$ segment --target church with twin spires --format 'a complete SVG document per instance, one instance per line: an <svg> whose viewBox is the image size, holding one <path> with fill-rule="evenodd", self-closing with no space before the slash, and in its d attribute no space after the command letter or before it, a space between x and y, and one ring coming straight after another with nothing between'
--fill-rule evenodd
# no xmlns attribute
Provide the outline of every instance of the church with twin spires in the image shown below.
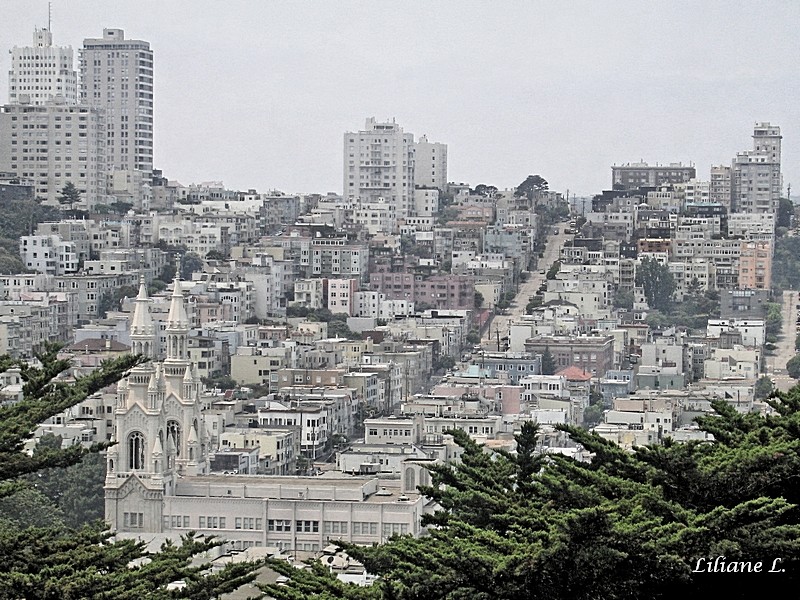
<svg viewBox="0 0 800 600"><path fill-rule="evenodd" d="M173 289L165 331L165 360L158 360L160 352L159 331L151 315L145 282L141 278L130 329L132 353L147 356L150 361L131 370L130 374L118 383L116 407L114 413L114 439L117 443L108 450L105 486L105 519L114 530L160 531L164 497L174 494L178 478L205 474L208 470L209 439L201 413L201 383L196 370L188 359L188 342L190 327L179 278L173 281Z"/></svg>
<svg viewBox="0 0 800 600"><path fill-rule="evenodd" d="M332 472L319 476L277 476L210 473L209 456L215 453L204 419L205 401L200 380L188 354L190 325L179 279L175 280L164 330L153 320L145 283L141 281L131 323L130 335L133 353L145 355L152 360L134 369L118 384L114 426L115 445L108 450L105 486L105 518L114 532L150 541L155 533L176 539L190 531L222 537L236 550L259 546L317 552L334 539L344 539L361 544L381 543L396 533L422 534L421 518L427 507L424 498L413 488L424 466L410 461L402 472L415 471L410 488L404 478L394 480Z"/></svg>

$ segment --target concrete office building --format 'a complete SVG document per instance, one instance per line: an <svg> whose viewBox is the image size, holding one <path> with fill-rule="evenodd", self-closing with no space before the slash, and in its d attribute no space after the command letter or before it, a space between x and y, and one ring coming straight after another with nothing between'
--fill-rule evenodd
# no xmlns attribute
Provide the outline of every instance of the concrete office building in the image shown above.
<svg viewBox="0 0 800 600"><path fill-rule="evenodd" d="M142 171L149 177L153 169L153 53L147 41L125 39L123 29L104 29L102 39L85 39L80 55L80 69L81 73L80 96L83 102L105 110L107 121L107 161L109 170Z"/></svg>
<svg viewBox="0 0 800 600"><path fill-rule="evenodd" d="M105 201L106 178L105 137L105 119L102 111L85 105L68 105L62 97L38 106L30 104L11 104L0 107L0 171L14 172L19 177L33 182L36 196L51 204L57 204L64 186L70 181L81 191L82 202L73 208L87 209Z"/></svg>
<svg viewBox="0 0 800 600"><path fill-rule="evenodd" d="M414 135L406 132L395 122L378 122L372 117L366 120L365 129L357 132L345 132L344 137L344 190L343 195L348 199L354 200L359 199L363 202L377 202L384 199L394 205L396 217L401 218L410 216L414 206Z"/></svg>
<svg viewBox="0 0 800 600"><path fill-rule="evenodd" d="M62 97L67 104L72 105L76 104L78 99L76 72L74 68L73 51L71 47L53 46L51 30L38 28L34 30L32 46L14 47L10 50L11 58L11 68L9 72L9 104L24 102L35 105L42 105L58 96Z"/></svg>

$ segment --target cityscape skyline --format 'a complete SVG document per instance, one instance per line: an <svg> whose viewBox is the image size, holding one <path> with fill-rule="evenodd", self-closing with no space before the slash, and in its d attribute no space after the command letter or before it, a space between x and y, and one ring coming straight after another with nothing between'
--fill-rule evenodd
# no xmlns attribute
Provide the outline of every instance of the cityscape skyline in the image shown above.
<svg viewBox="0 0 800 600"><path fill-rule="evenodd" d="M407 132L448 144L450 181L512 187L531 173L541 173L557 191L589 196L611 186L610 166L643 160L649 164L679 162L696 165L699 180L708 180L711 165L729 164L756 121L780 123L786 140L795 139L800 110L791 100L798 92L791 62L800 48L790 32L800 19L800 7L787 2L772 2L755 15L731 14L718 2L692 7L691 19L681 21L686 4L646 9L624 2L614 5L625 11L625 23L580 4L564 7L518 4L498 10L485 3L467 3L456 13L451 2L432 8L412 2L396 15L388 7L349 2L325 6L281 3L233 5L222 13L209 3L171 3L167 8L152 2L108 6L91 2L72 5L53 1L53 43L79 49L84 39L100 37L104 28L122 28L127 37L149 41L155 55L154 166L171 179L186 183L219 180L233 188L280 189L286 192L341 192L341 134L359 128L366 117L396 121ZM20 2L4 1L9 18L0 26L7 47L29 45L33 29L47 25L47 1ZM790 140L784 150L784 186L797 181L798 152ZM372 25L378 18L407 33L397 44L386 44L386 28ZM0 85L7 103L9 52L0 55ZM277 23L251 35L243 34L240 23ZM521 34L517 22L539 20L535 36ZM197 69L186 63L187 49L197 58ZM472 39L474 27L481 27L484 34ZM768 43L763 42L762 30L771 32ZM741 45L759 52L737 52Z"/></svg>

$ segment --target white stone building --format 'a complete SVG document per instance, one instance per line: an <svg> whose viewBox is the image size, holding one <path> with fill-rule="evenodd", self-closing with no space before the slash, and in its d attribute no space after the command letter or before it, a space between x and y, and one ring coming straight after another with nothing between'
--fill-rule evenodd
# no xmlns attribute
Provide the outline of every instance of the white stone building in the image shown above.
<svg viewBox="0 0 800 600"><path fill-rule="evenodd" d="M373 118L367 118L364 130L344 133L343 195L347 199L374 202L384 199L394 206L397 217L405 217L411 215L414 202L414 135L406 132L395 122L378 122Z"/></svg>
<svg viewBox="0 0 800 600"><path fill-rule="evenodd" d="M33 35L33 46L13 47L10 52L11 56L11 68L9 72L9 103L14 104L26 101L34 105L42 105L60 95L70 105L77 104L77 75L74 69L73 52L71 47L53 46L52 32L45 28L35 28Z"/></svg>
<svg viewBox="0 0 800 600"><path fill-rule="evenodd" d="M765 122L755 124L753 136L753 150L740 153L733 159L731 170L732 208L737 212L760 213L776 213L782 190L781 157L781 138L780 127Z"/></svg>

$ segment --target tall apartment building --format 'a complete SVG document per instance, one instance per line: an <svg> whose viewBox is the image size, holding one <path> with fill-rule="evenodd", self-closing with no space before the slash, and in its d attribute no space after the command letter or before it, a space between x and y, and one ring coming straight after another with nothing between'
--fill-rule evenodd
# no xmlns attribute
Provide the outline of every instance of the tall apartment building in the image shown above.
<svg viewBox="0 0 800 600"><path fill-rule="evenodd" d="M742 242L739 266L738 284L740 289L769 289L771 282L772 252L772 246L770 242L760 241L747 241Z"/></svg>
<svg viewBox="0 0 800 600"><path fill-rule="evenodd" d="M17 176L33 182L36 196L51 204L56 204L63 188L69 182L73 183L81 193L82 201L76 208L87 209L105 201L106 177L105 140L105 119L102 111L85 105L68 105L62 97L38 106L27 104L11 104L0 107L0 171L15 172Z"/></svg>
<svg viewBox="0 0 800 600"><path fill-rule="evenodd" d="M711 166L710 178L709 195L710 202L720 204L726 207L727 212L731 213L731 167L726 165Z"/></svg>
<svg viewBox="0 0 800 600"><path fill-rule="evenodd" d="M69 106L76 104L78 99L76 70L74 70L73 51L71 47L53 46L51 30L38 28L33 31L33 46L13 47L11 51L11 68L9 72L9 103L14 104L24 101L34 105L41 105L61 95Z"/></svg>
<svg viewBox="0 0 800 600"><path fill-rule="evenodd" d="M643 162L639 163L628 163L624 165L612 166L612 189L635 190L641 187L656 187L666 184L684 183L696 177L696 170L694 166L687 166L680 163L671 163L667 165L652 165Z"/></svg>
<svg viewBox="0 0 800 600"><path fill-rule="evenodd" d="M423 135L414 145L415 150L414 181L415 186L419 187L436 188L441 191L445 190L447 182L447 145L442 143L428 141L427 136Z"/></svg>
<svg viewBox="0 0 800 600"><path fill-rule="evenodd" d="M406 132L395 122L378 122L372 117L366 121L365 129L357 132L345 132L344 139L343 178L344 196L349 199L359 199L364 202L375 202L384 199L394 205L397 218L411 216L414 205L414 184L415 180L414 135Z"/></svg>
<svg viewBox="0 0 800 600"><path fill-rule="evenodd" d="M781 158L781 140L780 127L764 122L755 124L753 136L753 150L740 153L733 159L731 171L732 202L734 211L754 213L776 213L782 191Z"/></svg>
<svg viewBox="0 0 800 600"><path fill-rule="evenodd" d="M141 171L149 176L153 169L153 53L147 41L125 39L123 29L104 29L102 39L85 39L80 55L80 69L81 73L80 94L82 101L92 106L104 109L106 114L107 165L109 170Z"/></svg>

